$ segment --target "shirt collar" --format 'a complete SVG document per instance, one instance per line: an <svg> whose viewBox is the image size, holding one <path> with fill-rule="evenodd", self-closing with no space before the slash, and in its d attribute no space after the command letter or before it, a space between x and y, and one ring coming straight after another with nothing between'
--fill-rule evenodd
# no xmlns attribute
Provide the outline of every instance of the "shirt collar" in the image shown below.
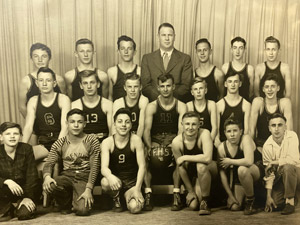
<svg viewBox="0 0 300 225"><path fill-rule="evenodd" d="M160 51L161 57L163 57L165 52L168 53L168 57L170 58L172 54L172 53L174 50L174 48L173 48L169 51L163 51L161 48Z"/></svg>
<svg viewBox="0 0 300 225"><path fill-rule="evenodd" d="M282 141L281 145L278 145L274 140L272 134L270 137L268 141L268 143L269 145L281 147L285 141L286 140L291 137L292 137L291 133L286 130L284 134L284 137Z"/></svg>

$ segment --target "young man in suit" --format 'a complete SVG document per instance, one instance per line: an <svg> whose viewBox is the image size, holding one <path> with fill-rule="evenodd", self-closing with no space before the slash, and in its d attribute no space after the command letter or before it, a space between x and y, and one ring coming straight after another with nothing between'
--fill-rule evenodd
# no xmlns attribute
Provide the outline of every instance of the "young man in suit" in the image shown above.
<svg viewBox="0 0 300 225"><path fill-rule="evenodd" d="M157 88L157 78L162 74L171 74L174 78L175 89L174 92L174 97L181 101L187 102L193 99L190 93L190 88L192 81L193 76L192 73L192 64L190 56L183 53L179 51L174 48L175 34L174 27L168 23L164 23L159 26L158 31L159 45L159 49L151 53L144 55L142 60L141 69L141 77L143 90L143 94L148 98L150 102L156 100L159 94Z"/></svg>

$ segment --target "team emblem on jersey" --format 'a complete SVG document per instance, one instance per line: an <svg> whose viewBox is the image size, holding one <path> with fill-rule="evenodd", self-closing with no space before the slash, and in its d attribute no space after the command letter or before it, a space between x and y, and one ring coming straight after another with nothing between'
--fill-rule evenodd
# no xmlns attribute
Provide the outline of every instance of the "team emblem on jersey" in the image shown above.
<svg viewBox="0 0 300 225"><path fill-rule="evenodd" d="M55 124L55 120L53 114L51 113L45 113L44 116L45 123L48 125L54 125Z"/></svg>

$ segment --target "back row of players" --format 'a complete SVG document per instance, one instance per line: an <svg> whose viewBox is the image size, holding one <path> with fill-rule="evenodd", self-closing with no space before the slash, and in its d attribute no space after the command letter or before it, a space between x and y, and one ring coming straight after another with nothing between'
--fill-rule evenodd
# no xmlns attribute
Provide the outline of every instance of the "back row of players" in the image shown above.
<svg viewBox="0 0 300 225"><path fill-rule="evenodd" d="M280 112L285 116L287 129L292 130L292 114L290 98L291 84L288 65L280 62L277 58L280 46L279 41L273 37L268 37L265 41L266 62L258 65L254 73L253 67L243 62L243 57L246 45L245 40L239 37L234 38L231 43L233 61L222 66L223 73L209 62L209 58L212 53L211 45L207 39L201 39L196 42L196 50L200 63L193 80L191 57L174 49L175 32L172 24L163 23L158 30L160 49L152 53L144 55L141 68L132 62L136 47L134 40L126 36L121 36L118 40L118 48L120 55L120 64L108 69L107 74L92 66L94 50L93 43L87 39L81 39L76 42L75 55L80 61L77 68L66 73L63 79L47 67L52 55L50 49L42 44L33 44L30 52L35 70L23 79L20 88L20 111L26 118L22 142L28 142L33 133L37 136L38 144L33 149L36 160L47 157L51 146L55 153L57 145L52 145L57 139L65 137L68 132L67 114L71 108L81 110L86 114L84 132L96 134L101 144L102 156L101 173L107 179L101 180L105 190L109 186L114 197L116 210L121 209L118 202L120 183L112 179L109 160L114 151L127 148L127 142L120 144L115 140L118 135L131 139L126 124L131 122L125 119L122 127L115 126L122 107L129 109L132 123L132 131L144 139L146 154L146 170L138 173L138 181L121 180L127 191L136 184L141 188L141 177L144 177L145 189L145 210L152 210L152 194L151 183L161 184L174 183L174 198L172 210L180 210L182 206L180 195L180 176L188 190L187 204L196 209L200 199L200 214L210 214L209 201L211 179L217 175L216 159L218 147L221 180L228 195L228 205L233 210L240 210L245 194L246 198L245 214L252 214L254 198L253 183L265 174L261 162L262 158L259 153L254 165L254 153L256 146L260 153L263 145L270 135L268 120L274 114ZM201 194L196 195L188 175L194 171L185 165L190 162L197 162L196 172L201 190ZM128 156L121 151L115 160L115 164L124 164ZM68 159L76 166L81 154L71 154ZM133 190L133 196L143 203L143 198ZM274 203L268 198L266 206L268 209ZM45 182L44 188L50 191L50 182ZM259 97L254 98L251 106L249 102L254 95ZM264 165L269 166L269 162L264 159ZM129 203L130 195L126 197L126 191L125 196ZM176 163L171 159L174 154ZM86 188L93 188L93 183ZM137 136L133 135L137 144ZM142 161L138 155L136 160ZM47 171L45 178L49 178ZM106 142L101 141L107 137ZM238 187L243 187L241 192ZM68 97L61 93L67 93ZM128 169L125 165L124 170Z"/></svg>

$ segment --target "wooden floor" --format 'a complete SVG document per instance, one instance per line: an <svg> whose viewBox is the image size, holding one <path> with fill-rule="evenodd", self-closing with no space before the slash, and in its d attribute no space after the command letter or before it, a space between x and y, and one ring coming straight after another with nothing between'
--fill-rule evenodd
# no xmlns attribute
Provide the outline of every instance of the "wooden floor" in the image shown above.
<svg viewBox="0 0 300 225"><path fill-rule="evenodd" d="M15 218L8 222L2 223L0 224L37 224L41 225L56 224L61 224L65 225L72 224L94 224L117 225L174 225L200 225L198 224L209 225L211 224L216 225L228 224L233 225L242 225L246 224L257 225L259 224L264 225L275 225L279 224L298 225L300 224L300 207L296 207L296 211L293 215L285 216L281 215L280 212L274 212L270 213L262 212L249 216L245 216L242 211L236 212L231 212L224 208L212 208L212 214L208 216L199 216L197 211L191 211L186 208L180 211L174 212L170 210L170 206L157 206L150 212L142 212L141 214L133 215L126 211L119 213L115 213L110 210L101 210L96 206L91 215L87 217L79 217L74 214L62 215L58 212L52 212L50 207L48 208L44 208L40 205L38 208L38 213L37 218L27 221L19 221Z"/></svg>

